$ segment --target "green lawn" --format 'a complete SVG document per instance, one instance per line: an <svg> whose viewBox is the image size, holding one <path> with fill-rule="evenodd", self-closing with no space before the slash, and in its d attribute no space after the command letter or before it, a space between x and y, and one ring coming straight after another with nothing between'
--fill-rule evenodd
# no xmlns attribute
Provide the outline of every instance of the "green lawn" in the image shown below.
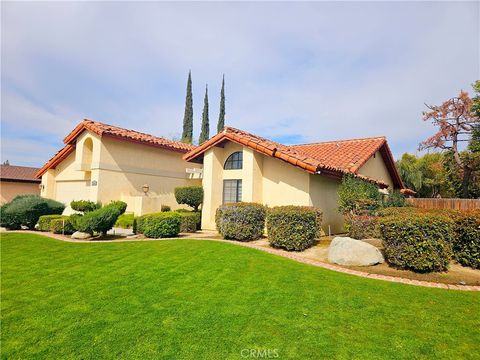
<svg viewBox="0 0 480 360"><path fill-rule="evenodd" d="M123 358L242 359L242 349L270 350L272 357L278 353L280 359L346 359L479 358L480 294L410 286L360 278L317 268L251 249L218 242L189 240L109 243L67 243L35 235L21 234L3 234L1 239L2 303L2 358L21 358L82 359Z"/></svg>

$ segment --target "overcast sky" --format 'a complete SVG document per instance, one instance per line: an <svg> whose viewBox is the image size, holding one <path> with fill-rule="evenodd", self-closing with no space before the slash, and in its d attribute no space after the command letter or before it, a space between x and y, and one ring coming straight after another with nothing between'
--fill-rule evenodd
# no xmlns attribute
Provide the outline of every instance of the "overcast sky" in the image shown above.
<svg viewBox="0 0 480 360"><path fill-rule="evenodd" d="M226 80L226 124L288 144L383 135L387 136L395 156L416 151L418 143L433 132L432 126L420 120L425 102L435 104L455 95L462 89L470 91L472 82L479 78L480 2L417 2L217 3L49 2L2 2L1 27L1 121L2 159L15 164L40 166L61 147L63 137L84 117L161 136L178 138L181 133L188 69L193 73L195 139L199 134L205 84L209 87L211 136L216 129L222 73Z"/></svg>

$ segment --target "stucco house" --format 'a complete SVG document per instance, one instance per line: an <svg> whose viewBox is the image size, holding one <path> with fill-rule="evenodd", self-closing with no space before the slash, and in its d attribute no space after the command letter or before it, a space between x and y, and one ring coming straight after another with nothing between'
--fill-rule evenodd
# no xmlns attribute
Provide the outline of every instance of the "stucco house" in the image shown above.
<svg viewBox="0 0 480 360"><path fill-rule="evenodd" d="M346 174L352 174L357 177L374 183L381 189L393 188L407 192L396 169L393 157L385 137L367 138L287 146L232 127L226 127L223 131L184 155L184 159L193 163L203 164L203 186L205 194L202 210L202 229L215 229L215 211L223 203L240 201L261 203L269 206L286 205L316 206L322 209L324 214L323 223L325 232L337 233L343 231L343 218L338 212L337 193L342 177Z"/></svg>
<svg viewBox="0 0 480 360"><path fill-rule="evenodd" d="M1 165L0 174L0 203L2 204L10 201L18 195L40 195L40 191L39 187L40 183L39 179L35 178L35 174L38 172L38 168L11 165L7 163Z"/></svg>
<svg viewBox="0 0 480 360"><path fill-rule="evenodd" d="M64 139L65 146L37 172L36 177L41 179L41 196L54 199L68 205L73 200L88 200L105 203L115 200L121 200L127 203L127 211L140 215L146 213L160 211L162 205L167 205L175 209L180 207L176 202L174 195L174 187L201 184L200 175L201 165L189 163L182 159L183 155L196 147L191 145L86 119L78 124ZM68 206L65 213L72 212Z"/></svg>

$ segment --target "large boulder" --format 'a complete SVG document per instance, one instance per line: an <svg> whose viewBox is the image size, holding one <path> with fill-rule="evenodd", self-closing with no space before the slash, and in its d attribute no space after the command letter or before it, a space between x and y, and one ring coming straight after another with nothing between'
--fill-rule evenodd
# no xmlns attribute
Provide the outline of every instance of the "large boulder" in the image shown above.
<svg viewBox="0 0 480 360"><path fill-rule="evenodd" d="M81 239L83 240L88 239L92 236L88 233L87 233L76 231L71 236L72 239Z"/></svg>
<svg viewBox="0 0 480 360"><path fill-rule="evenodd" d="M384 262L384 257L378 248L365 242L347 237L334 237L329 248L328 259L331 262L341 265L364 266L369 266Z"/></svg>

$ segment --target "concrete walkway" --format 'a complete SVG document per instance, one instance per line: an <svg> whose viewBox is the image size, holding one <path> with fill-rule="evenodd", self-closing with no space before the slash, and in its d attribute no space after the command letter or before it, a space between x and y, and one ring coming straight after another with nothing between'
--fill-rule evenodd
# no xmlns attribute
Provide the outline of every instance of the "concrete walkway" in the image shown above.
<svg viewBox="0 0 480 360"><path fill-rule="evenodd" d="M201 231L197 233L189 234L181 234L180 237L159 239L139 238L129 238L110 240L75 240L62 235L53 233L23 230L17 231L8 231L16 233L26 233L46 236L55 239L73 243L104 243L136 241L154 241L177 240L202 240L215 241L227 243L254 249L291 259L301 263L307 264L338 272L357 276L365 278L380 280L417 286L446 289L451 290L474 291L480 291L480 286L456 285L407 279L403 278L369 273L345 268L332 264L299 256L294 253L268 247L261 246L254 243L226 240L215 238L216 232L211 232Z"/></svg>

